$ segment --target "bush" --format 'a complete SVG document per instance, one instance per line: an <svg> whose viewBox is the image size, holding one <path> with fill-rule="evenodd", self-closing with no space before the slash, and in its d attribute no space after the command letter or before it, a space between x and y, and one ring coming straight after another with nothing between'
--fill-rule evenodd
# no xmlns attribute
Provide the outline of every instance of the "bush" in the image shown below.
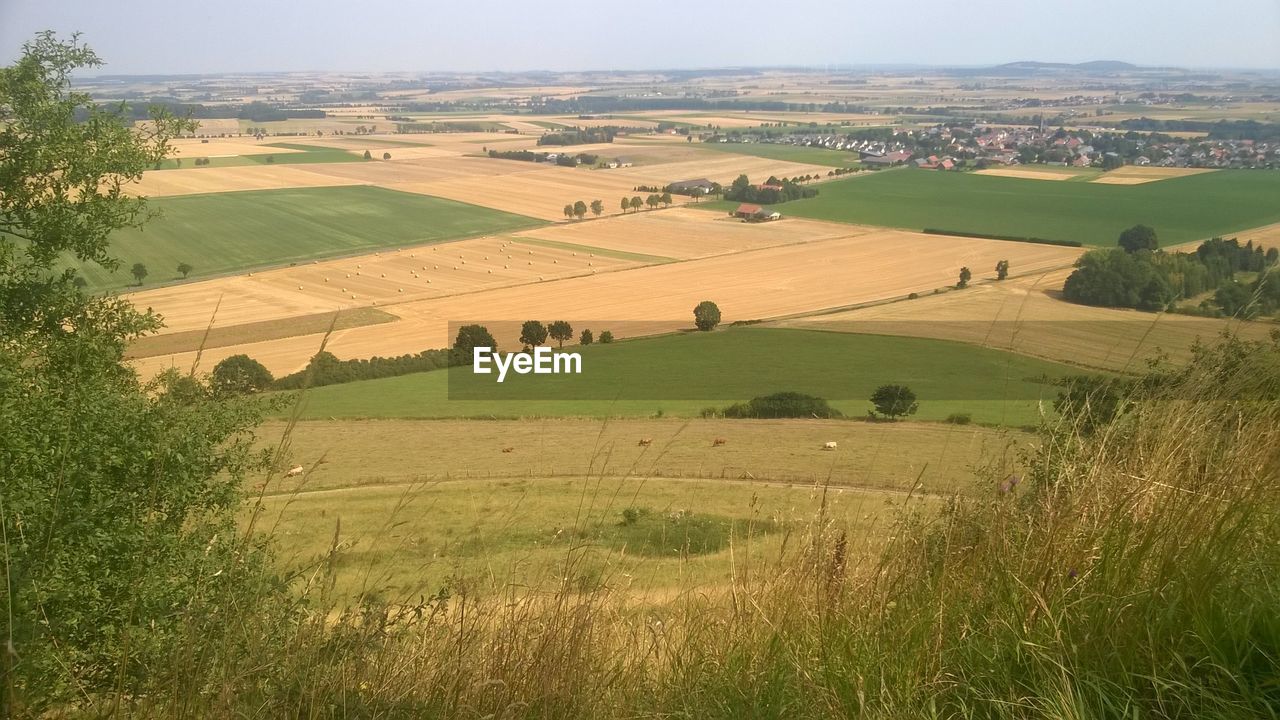
<svg viewBox="0 0 1280 720"><path fill-rule="evenodd" d="M727 418L755 418L759 419L778 418L837 418L842 416L839 411L831 407L825 399L797 392L781 392L770 395L757 397L746 403L737 403L724 408L722 415Z"/></svg>
<svg viewBox="0 0 1280 720"><path fill-rule="evenodd" d="M947 416L945 420L946 423L957 425L968 425L973 421L970 413L954 413Z"/></svg>

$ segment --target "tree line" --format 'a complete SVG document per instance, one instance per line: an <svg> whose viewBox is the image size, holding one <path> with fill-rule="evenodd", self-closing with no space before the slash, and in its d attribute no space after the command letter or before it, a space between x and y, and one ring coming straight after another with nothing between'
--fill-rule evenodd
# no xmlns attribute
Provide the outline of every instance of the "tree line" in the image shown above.
<svg viewBox="0 0 1280 720"><path fill-rule="evenodd" d="M1275 248L1265 250L1249 241L1242 245L1237 239L1212 238L1190 253L1160 251L1156 230L1140 225L1124 231L1119 238L1118 247L1091 251L1080 257L1063 287L1064 299L1081 304L1158 311L1174 309L1175 302L1213 291L1213 298L1205 301L1192 313L1209 315L1272 314L1280 305L1280 278L1272 271L1280 260L1280 252ZM1237 282L1238 273L1258 273L1257 278L1247 283Z"/></svg>
<svg viewBox="0 0 1280 720"><path fill-rule="evenodd" d="M751 183L747 175L738 175L724 196L727 200L768 205L776 204L798 199L815 197L819 194L816 188L801 186L801 178L780 179L772 175L762 184L758 186ZM816 176L805 176L805 180L816 179Z"/></svg>

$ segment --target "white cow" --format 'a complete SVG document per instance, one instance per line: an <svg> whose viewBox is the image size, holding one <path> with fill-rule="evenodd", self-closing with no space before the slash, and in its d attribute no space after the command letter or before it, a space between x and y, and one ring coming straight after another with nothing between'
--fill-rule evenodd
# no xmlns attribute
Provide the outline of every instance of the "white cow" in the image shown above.
<svg viewBox="0 0 1280 720"><path fill-rule="evenodd" d="M832 451L837 449L837 442L833 441L829 441L824 443L823 450Z"/></svg>
<svg viewBox="0 0 1280 720"><path fill-rule="evenodd" d="M304 469L301 465L297 465L288 470L285 474L284 477L288 478L298 476L304 473Z"/></svg>

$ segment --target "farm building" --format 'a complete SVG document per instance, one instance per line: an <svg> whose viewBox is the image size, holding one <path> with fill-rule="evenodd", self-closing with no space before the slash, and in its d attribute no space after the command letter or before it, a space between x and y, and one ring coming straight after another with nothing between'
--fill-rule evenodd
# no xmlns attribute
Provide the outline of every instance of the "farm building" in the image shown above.
<svg viewBox="0 0 1280 720"><path fill-rule="evenodd" d="M668 190L673 193L688 195L699 189L703 194L712 194L720 186L710 180L704 178L676 182L672 183L668 186Z"/></svg>
<svg viewBox="0 0 1280 720"><path fill-rule="evenodd" d="M780 213L755 204L743 203L733 212L733 216L745 220L752 222L762 222L781 219Z"/></svg>

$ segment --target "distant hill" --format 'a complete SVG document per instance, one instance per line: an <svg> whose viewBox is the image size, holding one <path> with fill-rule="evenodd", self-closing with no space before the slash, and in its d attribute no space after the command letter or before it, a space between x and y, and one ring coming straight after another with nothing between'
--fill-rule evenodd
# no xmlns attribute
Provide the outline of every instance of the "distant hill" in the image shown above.
<svg viewBox="0 0 1280 720"><path fill-rule="evenodd" d="M1079 63L1061 63L1030 61L1018 61L985 68L967 68L959 70L957 74L981 76L1029 76L1043 74L1102 73L1139 72L1158 70L1166 70L1170 68L1159 68L1143 67L1127 62L1111 60L1101 60Z"/></svg>

